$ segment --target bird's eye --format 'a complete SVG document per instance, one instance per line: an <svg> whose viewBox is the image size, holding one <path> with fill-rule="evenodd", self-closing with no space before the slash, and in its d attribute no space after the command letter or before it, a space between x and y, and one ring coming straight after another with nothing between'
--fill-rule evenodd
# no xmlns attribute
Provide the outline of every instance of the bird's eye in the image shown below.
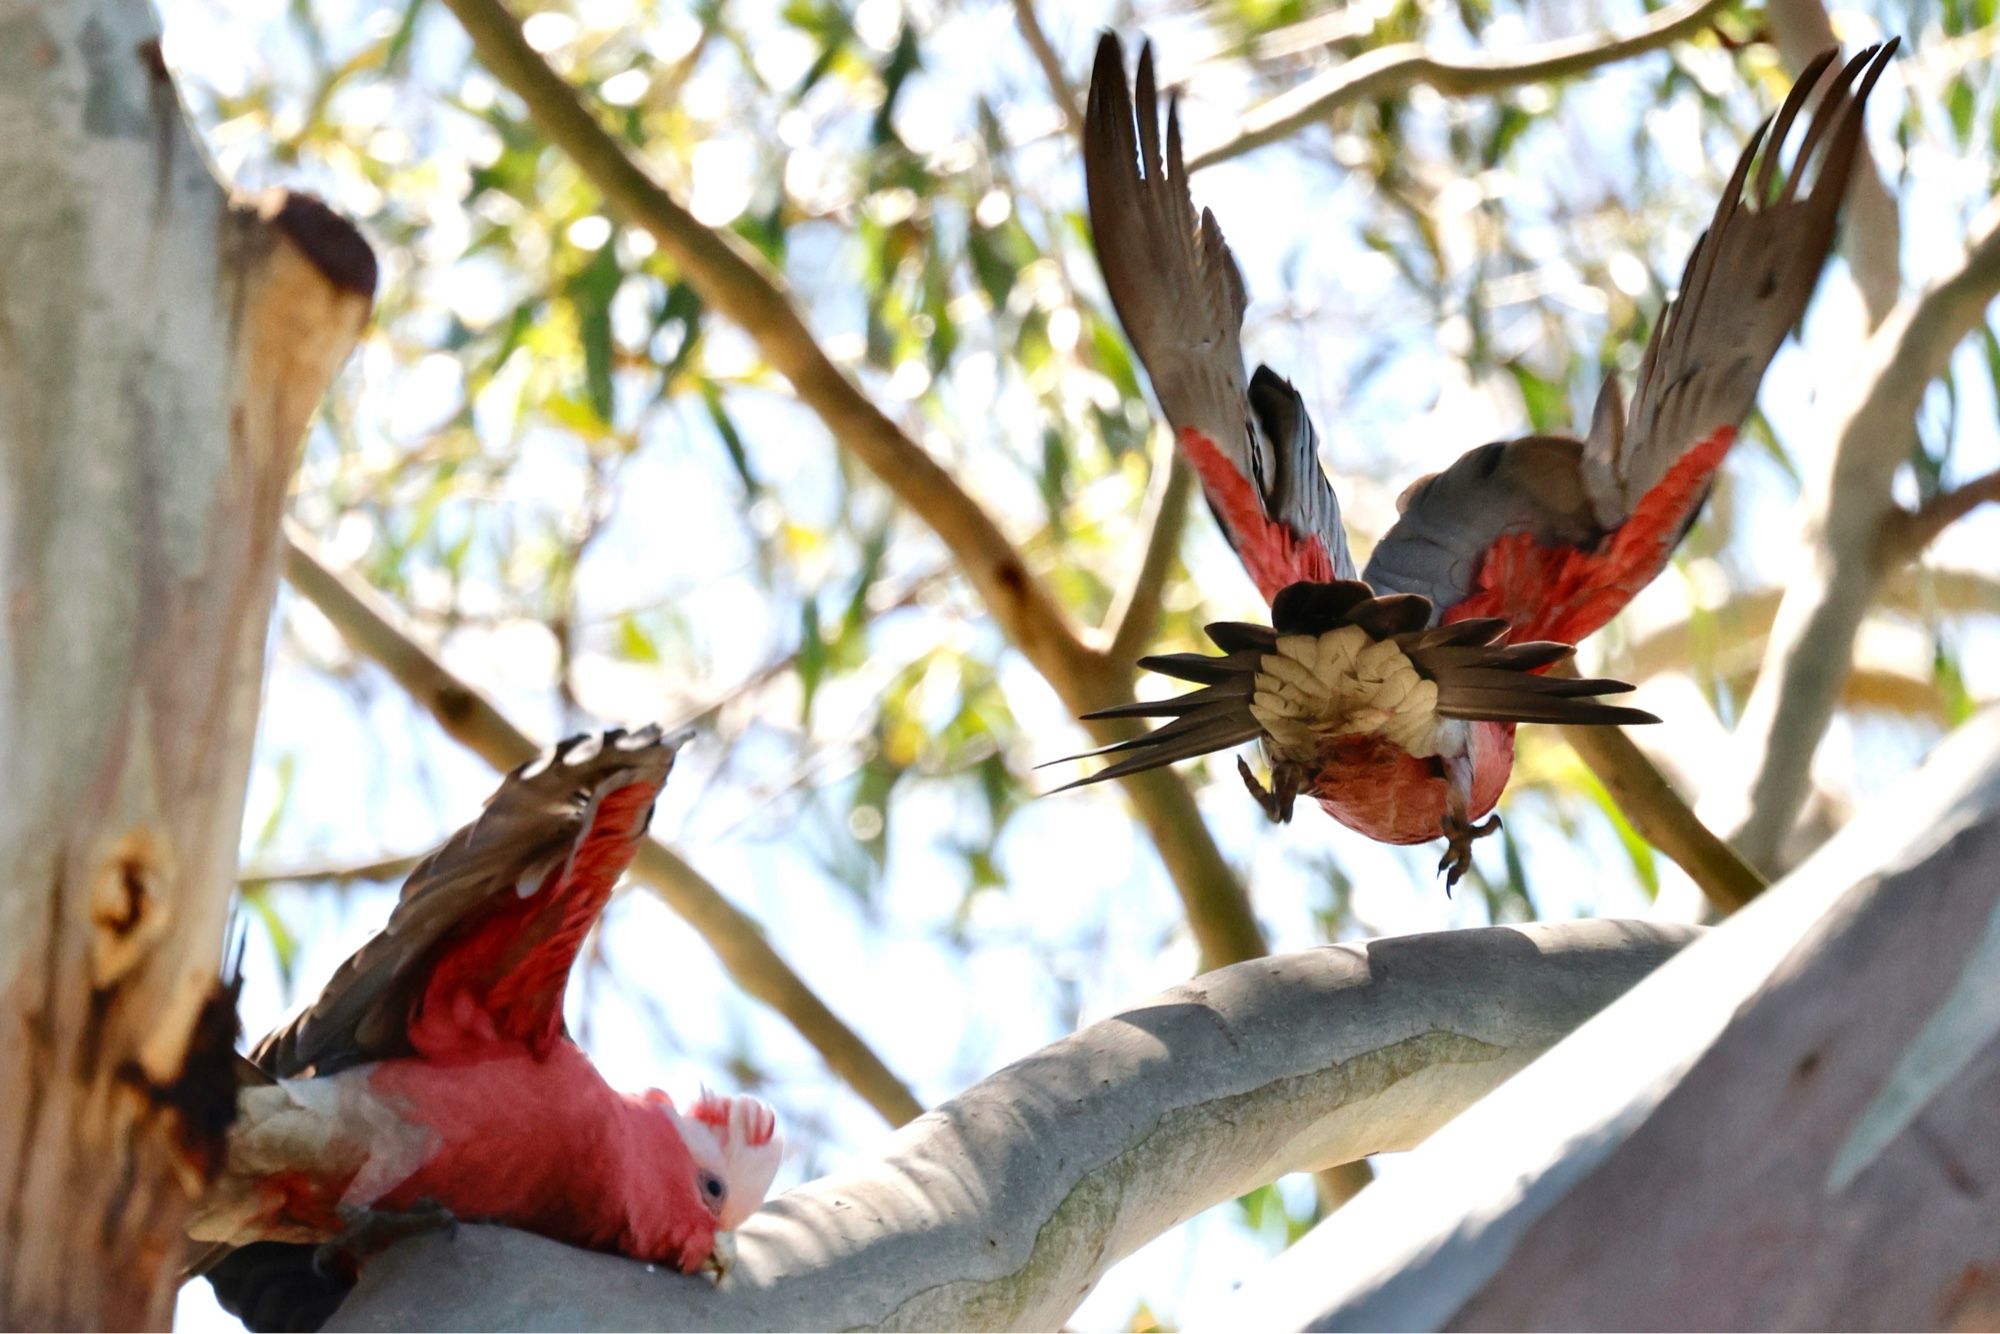
<svg viewBox="0 0 2000 1334"><path fill-rule="evenodd" d="M712 1172L703 1171L698 1174L698 1184L704 1203L712 1213L720 1213L726 1194L725 1186L721 1178Z"/></svg>

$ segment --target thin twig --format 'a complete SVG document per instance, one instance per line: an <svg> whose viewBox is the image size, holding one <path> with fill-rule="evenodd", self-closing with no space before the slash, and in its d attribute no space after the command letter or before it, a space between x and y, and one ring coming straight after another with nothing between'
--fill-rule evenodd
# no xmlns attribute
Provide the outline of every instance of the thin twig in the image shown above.
<svg viewBox="0 0 2000 1334"><path fill-rule="evenodd" d="M1959 342L1984 319L1987 306L2000 290L2000 202L1982 212L1960 264L1921 294L1902 300L1863 345L1855 366L1829 386L1835 393L1823 433L1835 439L1827 472L1814 480L1805 503L1807 541L1818 550L1789 586L1775 620L1767 663L1738 728L1740 769L1751 774L1731 840L1755 865L1771 866L1807 797L1811 760L1837 705L1851 660L1855 636L1890 566L1888 533L1900 516L1890 486L1911 447L1916 412L1929 383L1942 373Z"/></svg>
<svg viewBox="0 0 2000 1334"><path fill-rule="evenodd" d="M1661 10L1637 31L1622 37L1597 36L1542 44L1523 56L1505 60L1483 57L1449 59L1437 56L1421 45L1406 43L1380 48L1340 65L1245 113L1234 137L1189 157L1189 170L1199 170L1282 139L1342 107L1424 85L1452 97L1482 94L1574 76L1651 51L1699 31L1734 0L1688 0Z"/></svg>
<svg viewBox="0 0 2000 1334"><path fill-rule="evenodd" d="M1165 585L1185 531L1192 486L1192 470L1166 437L1164 458L1156 457L1153 470L1156 481L1149 499L1145 528L1147 535L1140 559L1104 620L1109 633L1104 654L1114 662L1133 663L1157 626Z"/></svg>
<svg viewBox="0 0 2000 1334"><path fill-rule="evenodd" d="M239 889L251 890L275 884L381 882L403 880L422 859L423 854L388 856L355 863L309 865L296 867L260 867L246 868L239 872L236 883Z"/></svg>
<svg viewBox="0 0 2000 1334"><path fill-rule="evenodd" d="M1047 81L1052 98L1060 110L1065 126L1071 135L1080 137L1083 127L1083 114L1074 89L1067 79L1059 56L1041 24L1032 0L1014 0L1013 6L1018 26L1025 42L1039 65Z"/></svg>
<svg viewBox="0 0 2000 1334"><path fill-rule="evenodd" d="M1891 515L1885 537L1891 559L1901 560L1913 559L1929 546L1944 530L1982 504L2000 503L2000 471L1996 471L1934 496L1914 510Z"/></svg>
<svg viewBox="0 0 2000 1334"><path fill-rule="evenodd" d="M1115 663L1085 641L1043 581L1036 579L991 516L920 446L884 415L828 357L810 332L775 270L733 231L706 228L674 200L586 109L573 89L529 46L501 0L444 0L470 36L477 57L487 70L525 104L538 127L600 191L615 214L647 230L710 307L739 325L845 450L867 467L944 542L1004 633L1078 714L1129 699L1130 663ZM1215 966L1263 952L1263 938L1239 881L1216 845L1183 778L1159 769L1126 781L1125 788L1172 879L1206 963ZM1092 725L1093 734L1106 741L1130 735L1130 728Z"/></svg>
<svg viewBox="0 0 2000 1334"><path fill-rule="evenodd" d="M1662 773L1621 728L1601 726L1565 726L1560 729L1565 740L1602 783L1635 831L1681 867L1723 915L1737 910L1762 891L1767 882L1725 842L1705 826ZM1551 669L1551 674L1577 675L1573 661L1566 661Z"/></svg>
<svg viewBox="0 0 2000 1334"><path fill-rule="evenodd" d="M904 1123L921 1113L921 1104L863 1040L828 1008L767 941L762 926L723 896L717 888L657 839L647 838L640 846L632 872L702 936L743 991L779 1012L818 1051L831 1069L892 1124ZM397 626L397 615L373 589L324 565L311 549L311 539L289 522L285 530L285 574L292 587L320 611L355 650L379 665L454 738L498 769L507 771L535 757L540 747L483 696Z"/></svg>

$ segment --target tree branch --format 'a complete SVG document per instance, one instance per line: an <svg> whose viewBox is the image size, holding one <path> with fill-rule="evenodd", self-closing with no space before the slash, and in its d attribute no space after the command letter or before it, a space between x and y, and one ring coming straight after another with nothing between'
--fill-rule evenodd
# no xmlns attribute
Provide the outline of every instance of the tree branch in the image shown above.
<svg viewBox="0 0 2000 1334"><path fill-rule="evenodd" d="M237 874L236 883L239 889L252 890L285 883L331 883L342 884L362 881L375 882L404 879L422 859L422 854L384 857L357 863L310 865L295 867L246 867Z"/></svg>
<svg viewBox="0 0 2000 1334"><path fill-rule="evenodd" d="M991 1077L892 1137L883 1160L799 1187L767 1206L738 1232L738 1265L720 1286L520 1233L474 1226L405 1243L372 1262L329 1328L1057 1328L1112 1263L1180 1221L1281 1175L1416 1144L1656 967L1697 932L1681 925L1592 921L1458 931L1337 946L1248 963L1206 975L1062 1040Z"/></svg>
<svg viewBox="0 0 2000 1334"><path fill-rule="evenodd" d="M820 1054L830 1068L893 1125L909 1121L922 1107L870 1047L827 1007L767 941L762 927L658 839L646 838L640 845L632 872L701 935L742 990L782 1015ZM325 566L311 550L311 539L289 523L286 528L285 575L295 590L321 611L355 650L379 665L431 714L446 733L499 770L509 770L535 757L540 748L492 704L395 625L395 612L370 588Z"/></svg>
<svg viewBox="0 0 2000 1334"><path fill-rule="evenodd" d="M1636 833L1682 868L1719 912L1726 915L1742 907L1765 888L1765 879L1724 841L1705 826L1660 770L1621 728L1565 726L1560 729L1565 740L1603 784Z"/></svg>
<svg viewBox="0 0 2000 1334"><path fill-rule="evenodd" d="M1897 1329L1991 1325L1994 1203L1984 1184L2000 1178L2000 1138L1992 1134L1994 1097L2000 1088L2000 1016L1991 981L2000 962L2000 710L1989 709L1954 732L1924 765L1880 796L1811 860L1410 1156L1397 1173L1317 1229L1209 1312L1189 1312L1188 1329Z"/></svg>
<svg viewBox="0 0 2000 1334"><path fill-rule="evenodd" d="M1189 170L1199 170L1277 141L1343 107L1424 85L1452 97L1481 94L1577 75L1660 48L1702 29L1734 0L1685 0L1654 13L1646 24L1624 37L1598 36L1542 44L1524 56L1503 60L1486 57L1451 59L1436 56L1420 44L1404 43L1383 47L1352 59L1245 113L1235 135L1189 157Z"/></svg>
<svg viewBox="0 0 2000 1334"><path fill-rule="evenodd" d="M1995 471L1935 496L1912 511L1902 511L1891 515L1885 539L1888 547L1887 558L1898 563L1917 557L1946 529L1982 504L2000 503L2000 471Z"/></svg>
<svg viewBox="0 0 2000 1334"><path fill-rule="evenodd" d="M1858 370L1829 388L1851 385L1829 416L1835 443L1826 475L1808 493L1806 531L1812 559L1789 584L1775 620L1766 665L1736 733L1751 760L1740 767L1753 773L1732 841L1752 864L1772 866L1807 794L1811 760L1834 710L1851 661L1854 637L1887 572L1898 510L1889 490L1895 473L1908 456L1919 402L1930 382L1943 371L1955 346L1984 318L1984 311L2000 287L2000 202L1983 211L1961 264L1922 294L1903 300L1871 335L1861 352Z"/></svg>
<svg viewBox="0 0 2000 1334"><path fill-rule="evenodd" d="M1169 439L1165 446L1165 457L1154 459L1155 484L1150 495L1145 523L1146 539L1139 561L1104 619L1109 634L1104 655L1113 662L1134 664L1156 630L1165 586L1184 535L1193 485L1192 471Z"/></svg>
<svg viewBox="0 0 2000 1334"><path fill-rule="evenodd" d="M989 514L924 449L895 426L827 357L803 322L777 274L734 232L707 229L670 197L582 105L576 94L523 39L519 26L498 0L444 0L468 33L481 64L526 104L535 123L600 191L617 214L647 229L708 305L740 325L844 449L864 464L945 543L1007 637L1040 672L1074 713L1084 713L1129 699L1131 664L1114 662L1085 643L1043 582L1035 578ZM1242 887L1217 848L1183 779L1160 769L1126 782L1125 788L1169 872L1205 959L1214 965L1262 951L1262 937ZM1121 739L1133 729L1098 724L1090 729L1102 741Z"/></svg>
<svg viewBox="0 0 2000 1334"><path fill-rule="evenodd" d="M1033 0L1012 0L1016 21L1025 42L1044 74L1052 99L1060 111L1066 129L1074 137L1080 138L1083 130L1083 115L1076 94L1063 69L1060 57L1041 25Z"/></svg>

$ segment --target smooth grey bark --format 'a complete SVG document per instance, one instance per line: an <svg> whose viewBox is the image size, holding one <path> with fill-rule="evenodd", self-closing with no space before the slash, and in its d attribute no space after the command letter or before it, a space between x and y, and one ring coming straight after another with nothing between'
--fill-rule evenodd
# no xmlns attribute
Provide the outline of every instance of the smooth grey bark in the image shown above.
<svg viewBox="0 0 2000 1334"><path fill-rule="evenodd" d="M1810 860L1413 1155L1395 1179L1372 1188L1188 1327L1217 1329L1992 1328L2000 1314L2000 874L2000 709L1990 709L1954 733L1921 769L1879 798Z"/></svg>
<svg viewBox="0 0 2000 1334"><path fill-rule="evenodd" d="M280 194L232 202L187 131L148 5L122 0L0 0L0 704L6 787L0 810L0 1258L0 1328L158 1327L170 1317L183 1219L232 1109L233 1000L217 982L277 570L278 519L304 427L367 317L375 265L361 237L315 202Z"/></svg>
<svg viewBox="0 0 2000 1334"><path fill-rule="evenodd" d="M782 1195L739 1231L739 1264L721 1286L499 1228L469 1226L404 1243L373 1262L329 1328L651 1329L1056 1328L1114 1262L1180 1221L1280 1176L1414 1146L1640 979L1698 933L1690 926L1600 921L1470 930L1348 944L1243 963L1201 976L1013 1064L891 1136L881 1157Z"/></svg>

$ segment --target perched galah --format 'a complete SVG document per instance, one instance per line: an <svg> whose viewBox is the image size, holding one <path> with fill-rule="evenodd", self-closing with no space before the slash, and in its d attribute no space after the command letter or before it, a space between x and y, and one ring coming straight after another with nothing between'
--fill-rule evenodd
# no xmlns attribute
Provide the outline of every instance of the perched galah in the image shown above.
<svg viewBox="0 0 2000 1334"><path fill-rule="evenodd" d="M255 1329L316 1329L343 1297L367 1240L430 1218L492 1221L691 1272L712 1260L719 1234L738 1225L763 1202L783 1150L771 1110L753 1098L703 1095L684 1111L658 1090L635 1095L613 1091L565 1031L561 1004L577 951L637 849L678 747L654 728L571 739L503 780L481 815L415 868L388 923L337 970L318 999L260 1043L247 1062L223 1172L198 1207L189 1235L212 1246L193 1268L208 1275L222 1304Z"/></svg>
<svg viewBox="0 0 2000 1334"><path fill-rule="evenodd" d="M1627 688L1616 682L1541 675L1655 577L1695 518L1777 347L1802 314L1827 254L1860 134L1864 103L1896 44L1867 49L1828 80L1787 175L1777 173L1779 151L1834 56L1828 51L1806 69L1775 118L1752 136L1645 352L1629 412L1614 377L1605 381L1586 437L1534 436L1481 446L1403 493L1400 516L1358 575L1300 394L1265 366L1246 377L1239 333L1247 296L1213 214L1193 211L1175 106L1169 105L1162 139L1150 47L1140 51L1134 108L1117 39L1107 34L1099 44L1088 104L1084 151L1090 220L1109 294L1220 527L1272 608L1272 627L1225 623L1208 628L1223 657L1175 653L1141 665L1204 687L1178 697L1111 708L1091 717L1172 717L1148 735L1106 749L1125 756L1083 782L1106 780L1259 739L1272 771L1268 790L1239 758L1242 777L1273 820L1288 820L1296 795L1311 796L1339 822L1380 841L1410 845L1443 836L1448 887L1463 873L1511 772L1515 723L1610 724L1658 720L1593 698Z"/></svg>

